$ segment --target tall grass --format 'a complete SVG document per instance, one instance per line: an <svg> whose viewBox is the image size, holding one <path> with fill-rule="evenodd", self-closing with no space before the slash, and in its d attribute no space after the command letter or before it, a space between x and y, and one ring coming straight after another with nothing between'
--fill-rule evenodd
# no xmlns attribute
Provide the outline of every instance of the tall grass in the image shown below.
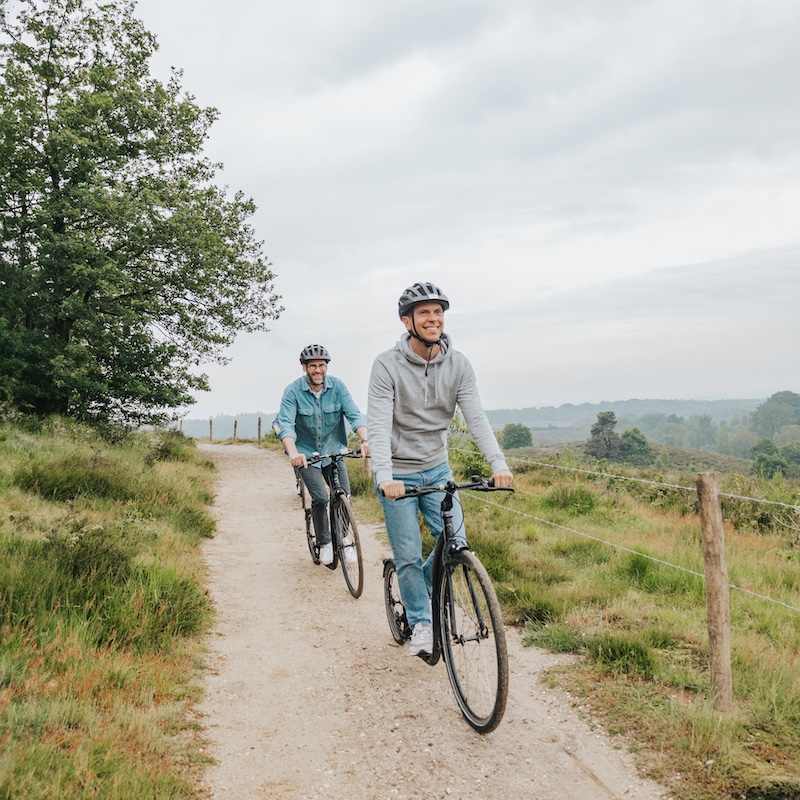
<svg viewBox="0 0 800 800"><path fill-rule="evenodd" d="M195 699L196 637L210 622L211 607L202 587L203 570L197 545L215 529L207 505L211 499L211 466L180 433L99 431L69 421L56 419L0 425L0 798L197 798L196 775L203 758L187 707Z"/></svg>
<svg viewBox="0 0 800 800"><path fill-rule="evenodd" d="M553 669L546 679L569 690L611 731L625 735L647 771L668 787L675 800L774 800L800 797L800 613L732 589L731 610L735 711L723 716L716 712L710 699L704 579L701 539L694 492L658 485L514 463L516 494L461 496L465 505L468 540L491 574L508 622L521 626L526 643L577 656L573 663ZM729 578L737 586L800 608L800 518L784 508L764 506L751 501L723 498ZM746 476L720 475L721 491L746 497L762 497L792 504L800 498L800 481L765 481ZM693 488L695 475L624 469L624 475ZM380 520L376 502L368 495L358 499L357 514ZM557 462L568 467L597 468L565 453Z"/></svg>

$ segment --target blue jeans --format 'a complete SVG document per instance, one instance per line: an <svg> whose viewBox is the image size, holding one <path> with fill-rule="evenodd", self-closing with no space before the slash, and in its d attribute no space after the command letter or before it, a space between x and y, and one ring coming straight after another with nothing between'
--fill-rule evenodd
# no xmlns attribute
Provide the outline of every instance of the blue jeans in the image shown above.
<svg viewBox="0 0 800 800"><path fill-rule="evenodd" d="M413 628L419 622L431 623L430 600L434 550L423 564L421 535L418 512L422 514L436 540L441 534L443 529L441 505L445 492L437 492L420 497L412 497L395 500L386 498L375 487L382 507L388 535L396 567L400 592L409 625ZM393 475L394 479L401 480L406 486L426 486L444 483L452 479L452 473L447 462L425 471L411 474ZM453 505L453 522L457 540L462 544L466 542L462 509L456 495Z"/></svg>
<svg viewBox="0 0 800 800"><path fill-rule="evenodd" d="M333 484L332 474L334 467L333 461L327 465L320 468L313 466L305 468L296 468L308 489L311 499L311 509L317 545L321 547L331 542L331 535L328 512L329 491L327 487ZM338 473L341 486L349 496L350 492L349 478L344 461L339 459L338 466Z"/></svg>

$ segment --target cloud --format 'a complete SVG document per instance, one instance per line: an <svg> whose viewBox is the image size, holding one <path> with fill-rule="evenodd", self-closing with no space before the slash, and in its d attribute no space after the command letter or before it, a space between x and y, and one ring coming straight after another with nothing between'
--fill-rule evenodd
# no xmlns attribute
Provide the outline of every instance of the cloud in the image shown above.
<svg viewBox="0 0 800 800"><path fill-rule="evenodd" d="M269 404L295 373L297 351L311 340L323 341L336 354L333 364L363 401L371 359L401 332L393 310L400 290L415 280L433 279L457 297L447 325L473 359L491 407L578 402L628 396L759 396L784 387L796 375L798 210L800 203L800 80L800 6L789 0L630 0L546 2L542 0L416 0L300 2L229 0L223 13L209 0L140 0L137 11L162 44L154 69L183 66L186 89L222 112L208 143L209 155L226 165L220 179L256 199L255 229L272 260L286 312L266 336L242 337L233 348L230 367L210 369L215 390L202 403L214 412ZM536 359L521 367L517 352Z"/></svg>

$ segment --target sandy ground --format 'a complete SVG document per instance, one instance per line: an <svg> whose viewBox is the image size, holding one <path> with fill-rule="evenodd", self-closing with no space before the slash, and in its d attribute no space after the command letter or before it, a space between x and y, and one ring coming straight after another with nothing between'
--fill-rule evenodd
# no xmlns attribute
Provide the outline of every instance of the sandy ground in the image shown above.
<svg viewBox="0 0 800 800"><path fill-rule="evenodd" d="M205 784L210 798L253 800L260 798L362 800L403 800L409 798L535 798L539 800L651 800L668 796L660 787L639 777L631 757L604 733L584 720L570 697L542 686L538 675L561 658L521 644L518 632L509 628L510 691L505 718L493 733L482 736L471 729L459 713L442 662L432 668L394 643L387 626L382 595L382 558L389 554L376 526L360 525L366 575L364 593L358 601L348 594L341 572L314 565L309 556L292 472L284 456L250 446L200 445L217 466L217 535L205 546L212 594L219 620L208 642L209 655L201 713L215 766L208 768Z"/></svg>

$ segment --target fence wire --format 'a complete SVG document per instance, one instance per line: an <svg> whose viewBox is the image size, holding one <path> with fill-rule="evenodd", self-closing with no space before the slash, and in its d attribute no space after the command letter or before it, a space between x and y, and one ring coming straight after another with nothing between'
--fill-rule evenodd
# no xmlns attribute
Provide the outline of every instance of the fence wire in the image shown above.
<svg viewBox="0 0 800 800"><path fill-rule="evenodd" d="M680 565L675 564L573 528L559 524L487 499L486 497L477 493L469 492L467 494L482 503L502 509L545 525L572 533L622 551L630 553L662 565L699 577L705 582L706 578L704 574ZM516 457L508 457L506 459L553 469L558 469L606 478L623 480L696 493L696 488L586 469L542 462ZM784 602L728 582L728 588L799 613L800 609ZM779 506L800 512L800 506L774 501L720 492L721 497ZM475 455L472 451L455 448L448 448L452 451Z"/></svg>
<svg viewBox="0 0 800 800"><path fill-rule="evenodd" d="M520 457L506 455L507 460L543 467L586 474L608 479L626 481L690 492L696 492L696 488L663 482L588 469L531 460ZM800 505L795 505L783 502L745 496L719 491L720 497L769 505L774 505L800 512ZM462 449L450 448L454 452L471 453Z"/></svg>

